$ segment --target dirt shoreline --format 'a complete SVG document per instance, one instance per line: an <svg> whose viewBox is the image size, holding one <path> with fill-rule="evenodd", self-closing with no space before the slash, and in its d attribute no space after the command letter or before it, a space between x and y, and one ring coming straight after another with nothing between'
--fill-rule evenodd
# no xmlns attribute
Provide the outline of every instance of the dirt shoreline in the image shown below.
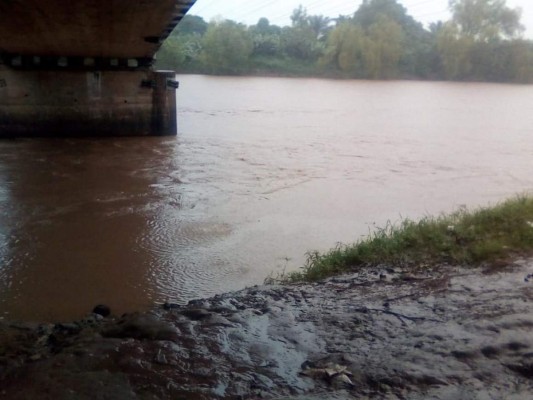
<svg viewBox="0 0 533 400"><path fill-rule="evenodd" d="M186 307L169 304L149 312L106 318L93 314L83 320L70 323L37 325L3 323L0 327L0 399L353 399L528 399L533 397L533 257L477 268L464 268L441 265L409 272L385 267L332 278L319 283L282 286L261 286L191 302Z"/></svg>

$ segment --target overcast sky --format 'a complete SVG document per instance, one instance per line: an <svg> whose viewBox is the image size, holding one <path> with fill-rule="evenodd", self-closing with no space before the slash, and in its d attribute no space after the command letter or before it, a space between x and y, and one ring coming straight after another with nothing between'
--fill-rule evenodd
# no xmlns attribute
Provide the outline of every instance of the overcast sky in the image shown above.
<svg viewBox="0 0 533 400"><path fill-rule="evenodd" d="M191 9L189 14L202 16L206 21L219 17L229 19L249 25L255 24L259 18L264 17L268 18L272 24L281 25L289 25L292 12L300 4L304 6L310 15L322 15L333 17L340 15L352 15L363 1L361 0L197 0L195 5ZM406 7L410 15L427 26L431 22L448 19L450 15L447 9L448 0L399 0L398 2ZM533 40L533 0L507 0L507 5L513 8L518 7L522 8L522 22L527 28L525 36Z"/></svg>

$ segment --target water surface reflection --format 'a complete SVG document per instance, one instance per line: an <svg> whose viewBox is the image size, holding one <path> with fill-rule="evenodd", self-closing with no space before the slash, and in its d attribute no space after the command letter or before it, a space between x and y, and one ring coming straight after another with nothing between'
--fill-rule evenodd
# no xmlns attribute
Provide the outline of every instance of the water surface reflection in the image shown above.
<svg viewBox="0 0 533 400"><path fill-rule="evenodd" d="M151 300L153 283L148 277L153 255L138 245L138 239L149 229L147 215L158 212L160 204L169 201L152 188L160 175L162 165L173 158L175 139L165 143L158 139L82 140L20 140L2 143L2 228L3 232L1 290L2 312L24 319L46 319L75 317L100 302L116 304L117 309L130 309L146 305Z"/></svg>

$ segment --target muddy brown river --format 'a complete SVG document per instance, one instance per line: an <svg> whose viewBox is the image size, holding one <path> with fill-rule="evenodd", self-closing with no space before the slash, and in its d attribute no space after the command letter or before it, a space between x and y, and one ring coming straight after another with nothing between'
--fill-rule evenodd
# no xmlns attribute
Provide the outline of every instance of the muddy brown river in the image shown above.
<svg viewBox="0 0 533 400"><path fill-rule="evenodd" d="M98 303L106 303L117 313L147 308L155 303L168 301L178 303L260 283L272 272L300 268L308 250L325 250L340 242L350 242L389 222L449 211L465 205L471 207L493 203L519 192L533 191L533 86L412 82L379 82L265 78L221 78L181 75L179 94L179 136L167 138L52 139L21 139L0 141L0 318L47 321L78 319Z"/></svg>

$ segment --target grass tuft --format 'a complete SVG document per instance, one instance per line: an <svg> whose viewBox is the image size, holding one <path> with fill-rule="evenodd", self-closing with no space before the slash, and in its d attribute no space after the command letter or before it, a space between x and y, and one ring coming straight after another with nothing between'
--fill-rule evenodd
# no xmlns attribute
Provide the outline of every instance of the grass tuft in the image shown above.
<svg viewBox="0 0 533 400"><path fill-rule="evenodd" d="M333 249L323 254L316 251L307 254L307 261L301 271L284 273L277 277L267 278L267 283L279 282L286 283L317 280L366 267L384 264L392 266L413 266L431 263L441 263L474 265L495 260L513 254L533 251L533 196L522 195L490 207L471 211L462 208L452 214L435 217L426 217L418 221L405 219L398 225L388 224L383 228L379 228L367 237L351 245L338 245Z"/></svg>

